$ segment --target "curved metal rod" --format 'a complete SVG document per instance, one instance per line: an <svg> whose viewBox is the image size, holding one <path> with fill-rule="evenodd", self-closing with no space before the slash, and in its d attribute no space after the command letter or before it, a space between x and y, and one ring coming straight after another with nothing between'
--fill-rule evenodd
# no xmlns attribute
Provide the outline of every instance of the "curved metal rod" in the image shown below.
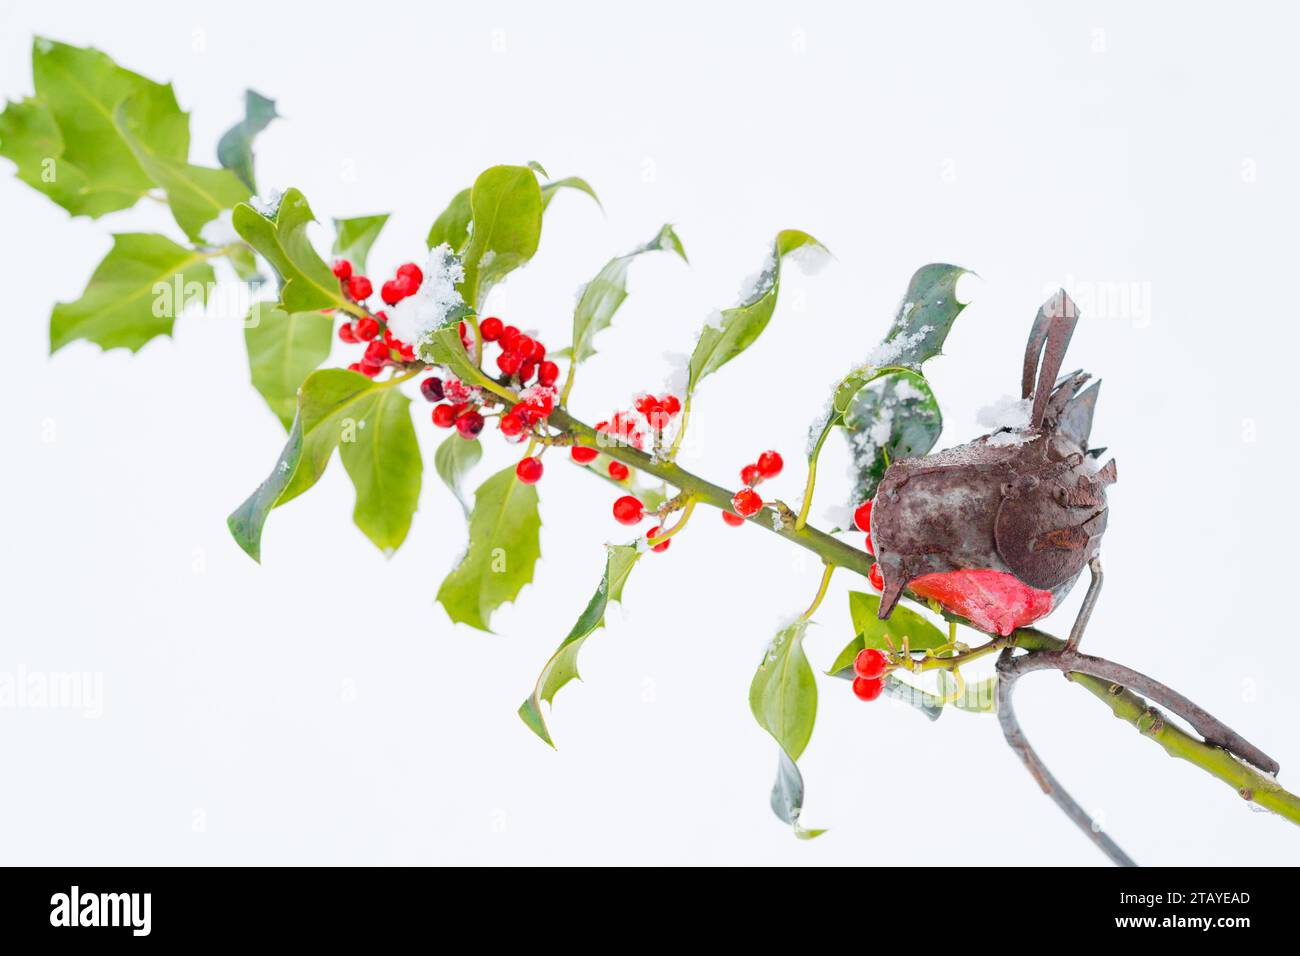
<svg viewBox="0 0 1300 956"><path fill-rule="evenodd" d="M1024 671L1015 670L1011 665L1028 657L1012 658L1012 647L1006 647L998 659L997 708L998 719L1008 744L1019 757L1042 790L1091 841L1117 866L1136 867L1137 863L1122 850L1092 819L1061 785L1050 772L1029 743L1016 717L1012 701L1012 692L1015 682Z"/></svg>
<svg viewBox="0 0 1300 956"><path fill-rule="evenodd" d="M1034 652L1012 659L1005 652L998 662L999 685L1031 671L1052 669L1088 675L1127 688L1151 699L1183 718L1210 744L1226 750L1267 774L1274 775L1281 769L1279 763L1186 697L1150 677L1107 659L1067 651L1055 652Z"/></svg>

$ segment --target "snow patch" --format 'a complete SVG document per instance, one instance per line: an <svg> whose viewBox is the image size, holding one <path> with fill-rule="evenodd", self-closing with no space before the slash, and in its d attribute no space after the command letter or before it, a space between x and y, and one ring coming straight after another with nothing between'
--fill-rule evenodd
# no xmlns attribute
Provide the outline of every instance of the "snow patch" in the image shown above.
<svg viewBox="0 0 1300 956"><path fill-rule="evenodd" d="M976 416L977 425L993 430L1006 428L1021 429L1029 425L1032 406L1031 399L1016 399L1009 396L1004 396L998 400L979 409Z"/></svg>
<svg viewBox="0 0 1300 956"><path fill-rule="evenodd" d="M424 270L424 279L418 291L402 301L390 311L389 327L398 339L414 345L419 352L435 331L444 324L453 310L463 305L464 301L456 287L465 277L463 265L447 243L443 243L430 251Z"/></svg>

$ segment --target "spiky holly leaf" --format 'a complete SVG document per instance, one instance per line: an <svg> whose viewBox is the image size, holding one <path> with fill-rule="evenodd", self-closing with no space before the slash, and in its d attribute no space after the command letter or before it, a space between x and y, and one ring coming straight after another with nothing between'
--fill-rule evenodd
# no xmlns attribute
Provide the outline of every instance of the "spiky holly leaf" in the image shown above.
<svg viewBox="0 0 1300 956"><path fill-rule="evenodd" d="M289 312L316 310L327 308L348 308L350 304L342 294L339 282L312 245L307 233L307 226L316 219L300 190L292 188L285 192L273 216L264 216L247 203L235 205L232 217L234 227L241 237L270 263L281 278L280 307Z"/></svg>
<svg viewBox="0 0 1300 956"><path fill-rule="evenodd" d="M137 139L156 157L184 163L189 149L188 117L177 108L171 89L123 68L102 52L36 37L33 44L32 61L35 98L6 108L6 119L0 126L0 152L17 162L21 178L76 215L98 216L131 206L155 184L114 119L117 108L128 98L141 92L162 95L170 104L150 115L150 125L137 131ZM39 148L48 148L40 167L39 176L31 161Z"/></svg>
<svg viewBox="0 0 1300 956"><path fill-rule="evenodd" d="M245 323L245 339L252 383L287 429L291 427L297 410L299 388L307 377L329 356L333 335L333 318L318 311L288 313L272 306L259 305L254 307Z"/></svg>
<svg viewBox="0 0 1300 956"><path fill-rule="evenodd" d="M253 194L257 191L252 145L255 138L279 115L275 108L275 101L250 89L245 92L245 116L222 135L217 146L218 161L222 167L233 172Z"/></svg>
<svg viewBox="0 0 1300 956"><path fill-rule="evenodd" d="M39 99L29 98L24 100L8 102L0 117L0 154L15 164L17 177L74 215L81 214L90 200L90 188L87 176L72 163L63 158L64 150L63 136L49 108Z"/></svg>
<svg viewBox="0 0 1300 956"><path fill-rule="evenodd" d="M901 458L925 455L936 445L944 424L937 400L925 379L917 373L902 371L884 374L858 390L844 415L844 432L852 454L854 480L850 500L856 503L870 500L890 463Z"/></svg>
<svg viewBox="0 0 1300 956"><path fill-rule="evenodd" d="M355 273L364 273L369 250L389 218L389 214L378 214L369 216L333 220L335 231L335 239L332 250L333 257L349 260Z"/></svg>
<svg viewBox="0 0 1300 956"><path fill-rule="evenodd" d="M163 189L175 220L191 241L199 243L203 227L223 212L246 200L249 194L247 186L231 171L197 166L157 151L150 143L150 133L179 111L171 86L150 86L129 97L118 106L114 115L122 137L150 178Z"/></svg>
<svg viewBox="0 0 1300 956"><path fill-rule="evenodd" d="M536 561L540 557L538 499L537 487L517 481L513 464L488 478L477 490L470 520L468 551L440 586L437 596L453 622L461 622L489 632L491 615L503 603L514 601L524 586L531 582Z"/></svg>
<svg viewBox="0 0 1300 956"><path fill-rule="evenodd" d="M923 363L938 354L955 320L965 307L955 296L956 283L970 270L946 264L929 264L915 272L888 332L878 347L838 383L823 414L810 428L807 457L813 471L826 439L834 428L846 426L845 416L862 390L878 379L900 373L919 373ZM936 414L939 406L922 402L912 407L897 410L890 429L902 431L909 428L904 420L912 410L920 417L928 418L932 409ZM873 428L874 420L859 415L849 430L859 432ZM865 499L853 498L855 505Z"/></svg>
<svg viewBox="0 0 1300 956"><path fill-rule="evenodd" d="M475 180L470 197L472 229L463 257L465 277L460 287L464 301L477 311L482 305L491 289L510 272L527 263L536 251L540 238L543 208L540 190L534 171L525 166L496 166L485 171Z"/></svg>
<svg viewBox="0 0 1300 956"><path fill-rule="evenodd" d="M205 303L216 278L205 254L185 248L158 234L115 234L113 247L95 270L82 296L74 302L57 304L51 316L50 335L52 353L75 339L87 339L105 350L123 346L134 352L156 336L170 334L176 317L190 302Z"/></svg>
<svg viewBox="0 0 1300 956"><path fill-rule="evenodd" d="M627 275L631 264L640 255L655 251L672 251L688 262L682 243L670 225L665 224L654 238L624 255L611 259L583 289L574 310L571 357L575 365L595 354L592 342L596 334L610 325L615 314L627 296Z"/></svg>
<svg viewBox="0 0 1300 956"><path fill-rule="evenodd" d="M318 481L338 445L357 445L345 452L345 465L357 491L356 519L359 526L381 549L390 550L402 542L418 499L421 465L413 428L408 413L403 427L397 410L406 415L406 398L388 394L397 390L391 382L376 382L361 374L341 369L325 369L310 374L299 390L298 410L286 443L271 474L227 519L234 540L252 557L259 562L262 533L270 511L305 492Z"/></svg>
<svg viewBox="0 0 1300 956"><path fill-rule="evenodd" d="M547 744L555 747L542 714L541 701L553 705L555 693L571 680L579 678L577 663L578 654L586 639L597 629L604 625L606 611L610 601L622 602L622 589L641 554L634 545L608 545L605 568L596 591L570 632L543 668L532 693L519 708L518 713L527 726Z"/></svg>
<svg viewBox="0 0 1300 956"><path fill-rule="evenodd" d="M750 708L757 722L777 741L792 760L798 760L811 736L816 715L817 691L813 671L803 651L802 642L808 624L807 620L800 619L779 631L768 646L752 681L749 693Z"/></svg>
<svg viewBox="0 0 1300 956"><path fill-rule="evenodd" d="M777 234L768 258L737 306L724 310L706 324L689 360L687 394L692 395L702 378L716 371L751 345L763 331L773 315L779 294L782 262L790 254L799 253L802 260L809 268L815 268L828 253L822 244L806 233L796 230L785 230Z"/></svg>
<svg viewBox="0 0 1300 956"><path fill-rule="evenodd" d="M463 493L461 485L464 477L482 458L482 446L480 441L467 441L458 434L450 434L439 446L435 454L435 469L444 482L451 490L462 506L468 518L470 511L470 506Z"/></svg>

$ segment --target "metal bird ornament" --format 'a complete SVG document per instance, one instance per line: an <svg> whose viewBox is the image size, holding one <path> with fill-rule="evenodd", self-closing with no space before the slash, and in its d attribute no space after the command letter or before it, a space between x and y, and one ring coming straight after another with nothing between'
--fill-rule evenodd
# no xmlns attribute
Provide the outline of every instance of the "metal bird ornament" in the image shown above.
<svg viewBox="0 0 1300 956"><path fill-rule="evenodd" d="M1078 371L1057 378L1077 320L1076 306L1062 289L1040 308L1027 341L1020 397L1028 407L1028 420L1021 427L1005 426L966 444L921 457L892 461L878 486L870 516L871 537L884 582L878 617L888 618L906 590L919 599L931 600L987 632L1005 636L1049 614L1062 601L1086 566L1091 572L1090 589L1069 638L1068 649L1076 649L1101 586L1100 545L1107 521L1106 487L1117 479L1114 459L1100 467L1101 450L1087 447L1100 382L1081 392L1090 375Z"/></svg>

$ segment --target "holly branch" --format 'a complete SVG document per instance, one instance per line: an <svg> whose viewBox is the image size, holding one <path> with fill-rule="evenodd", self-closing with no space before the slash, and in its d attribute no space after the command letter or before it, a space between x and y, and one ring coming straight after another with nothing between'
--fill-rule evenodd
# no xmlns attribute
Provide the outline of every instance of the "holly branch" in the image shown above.
<svg viewBox="0 0 1300 956"><path fill-rule="evenodd" d="M814 266L827 250L805 231L780 230L735 305L707 317L676 384L658 396L643 392L607 420L589 426L568 411L580 364L596 356L595 342L626 300L632 264L658 251L688 260L673 226L607 262L577 294L568 346L550 353L537 334L487 314L490 291L534 257L552 201L561 191L596 196L585 179L551 176L538 164L493 166L454 194L427 231L424 265L405 261L382 283L366 276L367 258L388 214L333 219L332 265L317 251L307 230L317 218L297 188L256 197L253 140L277 116L274 102L249 90L244 113L218 143L216 168L191 162L188 120L169 86L122 68L103 53L37 37L32 48L34 96L7 104L0 116L0 155L14 163L17 177L74 216L100 218L147 200L167 205L181 234L120 233L77 301L55 305L49 322L52 353L77 340L134 351L169 333L186 307L213 305L218 267L231 270L248 299L241 311L251 381L287 434L271 473L227 520L236 543L260 562L263 531L271 513L313 488L337 452L357 494L353 522L375 546L390 554L404 543L420 499L425 461L405 384L432 404L431 427L449 429L433 457L436 473L465 508L469 547L436 594L450 622L488 631L494 611L520 597L540 556L538 494L546 454L560 454L618 491L612 517L630 528L654 516L658 525L625 544L607 546L604 571L590 601L549 659L518 713L532 733L553 746L542 709L575 676L581 646L599 627L643 554L666 551L702 505L718 509L729 525L754 525L818 556L824 572L804 614L779 628L755 670L748 701L756 721L779 747L771 809L802 839L822 833L801 825L804 786L797 762L814 731L818 682L802 647L804 631L827 597L837 568L865 579L870 590L848 592L854 633L829 669L865 701L886 694L904 700L933 720L946 710L997 712L1006 738L1043 790L1114 862L1132 863L1055 780L1022 731L1011 701L1015 682L1034 670L1060 671L1161 747L1234 788L1245 799L1300 824L1300 799L1276 783L1277 763L1181 694L1130 668L1077 652L1078 625L1067 642L1028 627L989 627L913 590L894 606L909 578L891 577L888 595L872 543L871 504L886 477L932 457L943 426L939 404L923 372L965 307L955 289L966 269L938 262L917 269L880 344L836 382L806 446L806 479L800 501L764 500L757 487L782 472L782 456L770 449L742 469L740 488L712 483L676 463L701 383L750 348L777 313L785 262ZM810 523L819 457L831 434L842 434L852 454L854 479L843 527L824 532ZM1109 470L1077 488L1059 488L1065 504L1102 508L1085 526L1056 527L1059 542L1099 542ZM460 486L481 460L490 422L506 444L527 443L520 458L483 481L470 501ZM996 677L968 687L961 668L997 654ZM1039 420L1062 390L1045 370L1032 407ZM1060 359L1060 328L1036 324L1030 340ZM336 340L361 352L347 367L326 367ZM1094 452L1082 447L1052 464L1078 470ZM861 549L839 537L854 527L868 535ZM1084 442L1091 423L1091 405L1084 421L1066 421ZM1001 428L999 445L1014 445L1027 437ZM960 625L982 635L973 647L958 639ZM1086 610L1100 585L1096 562ZM1050 412L1067 420L1074 403ZM1185 731L1156 707L1186 720ZM1026 401L1034 370L1026 364Z"/></svg>

